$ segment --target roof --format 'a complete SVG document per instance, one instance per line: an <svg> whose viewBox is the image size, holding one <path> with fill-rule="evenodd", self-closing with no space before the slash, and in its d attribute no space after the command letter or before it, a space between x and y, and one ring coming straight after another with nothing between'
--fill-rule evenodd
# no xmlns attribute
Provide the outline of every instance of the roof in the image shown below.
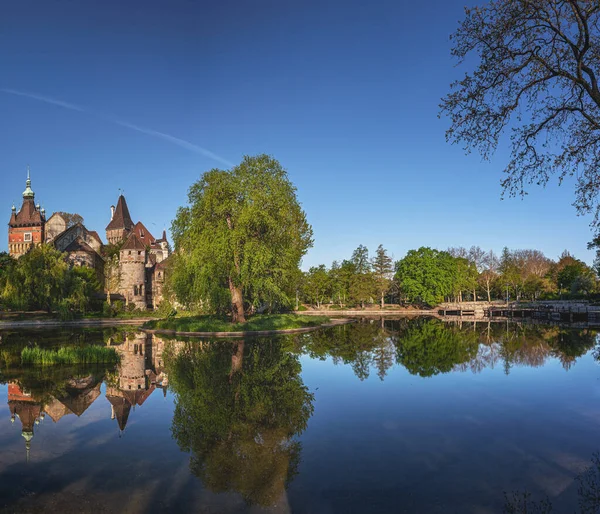
<svg viewBox="0 0 600 514"><path fill-rule="evenodd" d="M125 429L131 408L131 404L128 399L120 396L114 396L107 393L106 397L113 407L114 414L117 419L118 424L121 431Z"/></svg>
<svg viewBox="0 0 600 514"><path fill-rule="evenodd" d="M55 218L59 218L65 222L66 224L66 221L62 215L58 212L54 212L48 219L48 223L49 221Z"/></svg>
<svg viewBox="0 0 600 514"><path fill-rule="evenodd" d="M36 207L33 199L24 199L21 209L16 215L12 214L9 224L12 226L21 226L40 225L44 219L40 211Z"/></svg>
<svg viewBox="0 0 600 514"><path fill-rule="evenodd" d="M80 236L79 236L67 246L64 251L69 253L74 252L81 251L87 253L98 253Z"/></svg>
<svg viewBox="0 0 600 514"><path fill-rule="evenodd" d="M139 222L134 226L133 231L146 246L148 246L155 242L155 238L150 232L143 224L142 222Z"/></svg>
<svg viewBox="0 0 600 514"><path fill-rule="evenodd" d="M135 226L131 218L125 198L123 195L120 195L117 204L115 212L110 222L106 228L106 230L121 230L123 229L130 230Z"/></svg>
<svg viewBox="0 0 600 514"><path fill-rule="evenodd" d="M156 267L157 270L163 270L167 268L169 264L171 256L168 257L157 264Z"/></svg>
<svg viewBox="0 0 600 514"><path fill-rule="evenodd" d="M145 250L146 246L140 239L135 232L132 232L127 239L125 243L120 250Z"/></svg>
<svg viewBox="0 0 600 514"><path fill-rule="evenodd" d="M100 244L103 244L101 239L99 235L96 231L88 231L88 234L92 237L96 239Z"/></svg>

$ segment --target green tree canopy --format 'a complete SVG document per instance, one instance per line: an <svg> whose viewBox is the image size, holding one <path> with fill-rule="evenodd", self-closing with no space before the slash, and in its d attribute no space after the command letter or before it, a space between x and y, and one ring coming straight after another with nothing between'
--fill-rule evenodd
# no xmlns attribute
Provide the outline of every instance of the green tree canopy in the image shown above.
<svg viewBox="0 0 600 514"><path fill-rule="evenodd" d="M181 299L188 302L209 301L215 309L223 309L227 303L230 307L234 322L244 322L246 305L258 306L266 304L272 308L291 305L295 273L302 257L312 244L312 230L296 197L296 190L279 162L265 154L252 157L246 156L241 163L230 170L214 169L204 174L200 180L191 186L188 196L189 206L180 208L172 226L175 250L181 256L175 262L174 276L178 277L178 284L186 283Z"/></svg>
<svg viewBox="0 0 600 514"><path fill-rule="evenodd" d="M377 248L375 257L373 259L372 266L377 289L381 300L381 307L383 310L385 303L385 295L389 289L394 270L393 261L381 244Z"/></svg>
<svg viewBox="0 0 600 514"><path fill-rule="evenodd" d="M437 305L454 292L455 282L455 271L453 266L454 258L447 252L437 250L426 247L422 247L417 250L410 250L404 258L397 262L395 277L405 298L410 302L422 303L428 305Z"/></svg>
<svg viewBox="0 0 600 514"><path fill-rule="evenodd" d="M84 312L89 306L95 293L101 289L94 270L71 265L63 254L49 245L43 244L32 249L13 263L9 268L5 281L4 296L8 302L16 307L24 309L42 309L50 311L60 308L73 311Z"/></svg>

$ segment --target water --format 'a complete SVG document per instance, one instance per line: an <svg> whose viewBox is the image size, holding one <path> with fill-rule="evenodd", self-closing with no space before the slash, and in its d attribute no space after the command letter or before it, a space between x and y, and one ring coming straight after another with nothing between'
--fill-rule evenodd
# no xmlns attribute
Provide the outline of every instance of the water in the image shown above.
<svg viewBox="0 0 600 514"><path fill-rule="evenodd" d="M351 325L297 336L228 341L183 341L118 330L0 332L0 507L8 512L60 511L65 512L297 512L301 513L368 512L436 512L479 513L502 512L515 491L530 493L533 502L548 497L557 512L574 512L578 509L577 476L590 468L592 455L600 448L600 370L596 356L596 332L551 327L492 324L445 325L436 320L364 321ZM121 366L22 368L19 360L22 347L35 344L45 347L94 344L111 345L121 354Z"/></svg>

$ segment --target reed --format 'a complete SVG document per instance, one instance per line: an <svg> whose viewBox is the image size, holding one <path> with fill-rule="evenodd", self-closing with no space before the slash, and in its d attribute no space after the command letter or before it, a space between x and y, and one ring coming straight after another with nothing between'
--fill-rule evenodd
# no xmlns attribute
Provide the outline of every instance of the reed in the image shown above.
<svg viewBox="0 0 600 514"><path fill-rule="evenodd" d="M49 349L43 349L36 346L23 348L21 355L21 362L25 365L57 365L80 364L117 364L120 358L114 348L101 346L71 347L62 347L57 350Z"/></svg>

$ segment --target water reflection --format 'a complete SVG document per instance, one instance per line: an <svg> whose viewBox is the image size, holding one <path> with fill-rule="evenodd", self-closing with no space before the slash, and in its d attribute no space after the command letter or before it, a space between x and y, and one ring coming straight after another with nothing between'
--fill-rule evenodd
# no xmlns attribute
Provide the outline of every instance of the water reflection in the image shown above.
<svg viewBox="0 0 600 514"><path fill-rule="evenodd" d="M469 446L463 446L460 432L468 433L470 442L484 436L473 427L481 423L491 435L498 423L509 423L518 403L505 404L506 395L479 397L476 388L468 389L469 401L461 411L460 397L447 390L428 397L428 388L408 390L397 386L398 372L424 378L422 384L436 384L430 377L468 373L480 374L493 369L500 378L520 368L540 368L555 359L561 364L552 372L570 376L579 359L596 347L597 333L591 330L570 330L552 326L487 323L444 324L438 320L366 320L321 331L278 338L226 341L178 340L142 333L117 331L27 332L0 333L0 383L6 384L8 415L21 435L18 448L24 462L41 450L36 436L44 429L98 413L104 425L114 428L114 439L106 439L104 450L118 445L116 435L125 436L133 429L136 443L161 431L173 448L163 451L173 456L173 470L182 465L193 484L186 487L223 495L239 495L246 507L277 507L283 511L292 510L294 499L288 492L319 470L305 473L306 447L308 420L318 418L317 388L304 377L301 363L314 359L328 362L328 374L332 365L352 369L349 380L328 405L333 425L348 416L353 422L336 435L351 434L348 440L366 463L370 459L363 440L376 447L378 438L388 438L384 455L393 454L414 474L428 468L441 470L446 451L454 459L465 459ZM33 343L49 347L97 344L113 346L121 357L118 367L25 367L19 362L22 348ZM344 408L352 394L368 391L368 383L391 385L380 389L381 407L373 396L363 418L351 418L353 410ZM168 397L162 420L143 415L156 406L155 400ZM595 413L582 410L586 417L577 420L576 429L593 424ZM0 452L16 449L18 443L0 436ZM455 410L431 402L438 395L455 404ZM397 461L378 478L373 474L371 480L389 481ZM511 451L511 431L503 429L504 452ZM93 428L78 424L82 442ZM574 401L566 389L564 393L563 406ZM550 425L559 427L568 422L552 418ZM402 407L394 411L395 399L402 395ZM427 412L420 410L424 401L431 407ZM437 429L444 431L444 440L437 437ZM188 492L187 502L199 492ZM432 462L422 464L425 453ZM530 405L539 404L540 394ZM471 402L479 406L471 412ZM353 440L352 432L362 436ZM527 441L527 453L533 445ZM60 460L61 454L49 458ZM349 470L339 469L341 476Z"/></svg>
<svg viewBox="0 0 600 514"><path fill-rule="evenodd" d="M364 319L355 324L338 327L329 330L304 335L294 342L295 351L304 352L315 358L331 358L334 364L350 365L360 380L368 379L372 368L376 369L377 375L382 381L394 364L400 365L413 375L428 377L444 373L470 371L477 374L488 368L493 369L500 364L508 375L513 366L541 367L551 358L557 358L565 370L569 370L577 360L596 345L597 331L588 329L576 330L554 326L496 323L444 323L439 320L422 318L413 320L382 320Z"/></svg>
<svg viewBox="0 0 600 514"><path fill-rule="evenodd" d="M199 345L190 343L170 357L168 366L172 389L176 395L175 410L172 429L174 437L182 449L192 453L190 467L195 476L200 477L205 485L215 492L236 491L250 504L269 506L278 502L286 503L285 488L296 474L300 460L301 444L294 438L303 432L312 413L314 396L308 390L300 378L301 367L298 357L286 351L281 341L255 340Z"/></svg>

